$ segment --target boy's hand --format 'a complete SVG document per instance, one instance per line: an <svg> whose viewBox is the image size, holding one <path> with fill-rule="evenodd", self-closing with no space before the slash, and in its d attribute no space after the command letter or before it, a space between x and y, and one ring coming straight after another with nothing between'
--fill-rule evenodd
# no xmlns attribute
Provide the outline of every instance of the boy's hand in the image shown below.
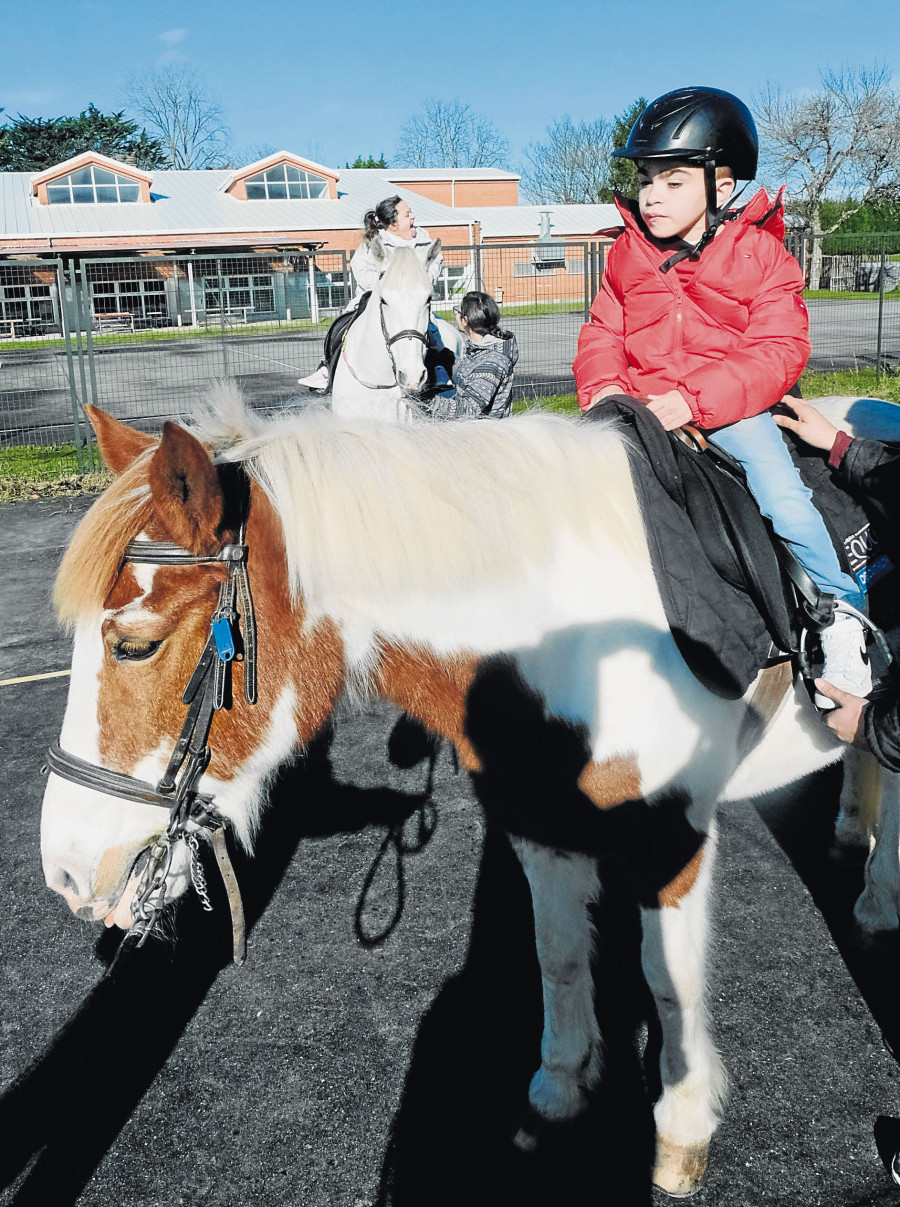
<svg viewBox="0 0 900 1207"><path fill-rule="evenodd" d="M810 404L800 399L788 396L782 400L781 405L792 410L796 418L776 413L774 417L777 424L794 432L813 447L826 451L830 451L838 434L838 429Z"/></svg>
<svg viewBox="0 0 900 1207"><path fill-rule="evenodd" d="M654 413L667 431L675 429L693 421L693 414L689 405L678 390L671 390L663 394L657 395L648 395L649 401L646 408Z"/></svg>
<svg viewBox="0 0 900 1207"><path fill-rule="evenodd" d="M821 694L836 702L837 707L824 715L825 722L841 741L857 745L863 749L869 749L863 734L863 715L868 701L839 689L823 679L815 679L815 686Z"/></svg>

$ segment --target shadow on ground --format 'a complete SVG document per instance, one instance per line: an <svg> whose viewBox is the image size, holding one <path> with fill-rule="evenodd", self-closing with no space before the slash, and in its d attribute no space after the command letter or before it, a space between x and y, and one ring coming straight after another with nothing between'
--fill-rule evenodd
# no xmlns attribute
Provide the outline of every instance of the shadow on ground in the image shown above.
<svg viewBox="0 0 900 1207"><path fill-rule="evenodd" d="M900 935L896 931L873 942L864 940L854 923L853 908L864 886L865 851L836 854L833 841L842 770L838 765L819 774L804 793L776 792L756 802L757 811L806 886L831 933L840 954L886 1040L887 1048L900 1055L900 957Z"/></svg>

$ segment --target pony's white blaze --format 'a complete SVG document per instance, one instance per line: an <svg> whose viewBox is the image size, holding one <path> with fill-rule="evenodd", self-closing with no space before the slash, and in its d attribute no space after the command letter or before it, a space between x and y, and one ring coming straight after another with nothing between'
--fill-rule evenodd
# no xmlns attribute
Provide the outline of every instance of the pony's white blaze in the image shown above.
<svg viewBox="0 0 900 1207"><path fill-rule="evenodd" d="M122 851L134 851L124 870L126 874L133 860L165 828L165 814L159 809L126 801L73 784L50 773L45 793L41 821L41 846L43 869L48 886L61 894L74 912L97 920L107 915L124 890L123 860L117 857ZM87 761L100 764L98 710L99 676L105 651L98 623L85 623L77 627L73 646L72 675L60 742L64 749ZM98 829L103 831L105 847L97 844Z"/></svg>

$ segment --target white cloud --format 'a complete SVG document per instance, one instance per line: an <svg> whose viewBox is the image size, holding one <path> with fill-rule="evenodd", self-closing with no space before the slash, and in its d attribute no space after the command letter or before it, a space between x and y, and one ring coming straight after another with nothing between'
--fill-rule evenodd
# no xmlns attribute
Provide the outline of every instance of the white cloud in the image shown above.
<svg viewBox="0 0 900 1207"><path fill-rule="evenodd" d="M158 35L158 39L165 42L170 48L185 40L188 34L188 29L173 28Z"/></svg>

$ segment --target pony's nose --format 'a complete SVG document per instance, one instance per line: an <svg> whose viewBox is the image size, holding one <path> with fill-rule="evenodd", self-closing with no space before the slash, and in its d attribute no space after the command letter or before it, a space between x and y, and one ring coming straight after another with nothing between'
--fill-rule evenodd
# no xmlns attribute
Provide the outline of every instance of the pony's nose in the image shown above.
<svg viewBox="0 0 900 1207"><path fill-rule="evenodd" d="M90 899L92 895L89 886L81 884L76 874L61 865L45 863L44 870L46 883L49 888L61 895L73 913L83 920L95 920L103 914L98 911L97 904Z"/></svg>

